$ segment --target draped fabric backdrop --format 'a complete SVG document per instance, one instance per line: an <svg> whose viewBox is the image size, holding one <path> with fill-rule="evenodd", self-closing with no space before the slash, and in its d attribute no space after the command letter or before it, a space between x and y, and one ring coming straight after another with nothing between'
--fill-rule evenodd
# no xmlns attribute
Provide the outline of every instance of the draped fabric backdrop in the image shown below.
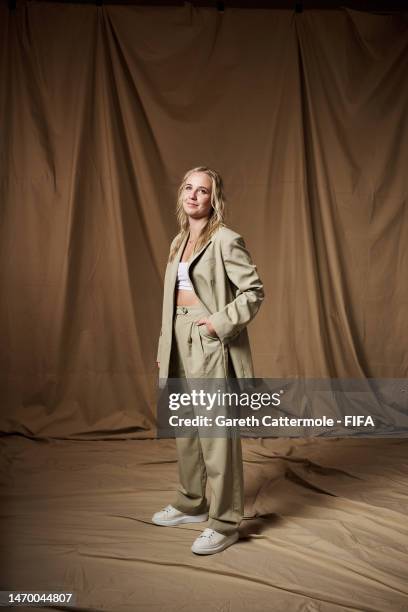
<svg viewBox="0 0 408 612"><path fill-rule="evenodd" d="M1 238L0 359L2 430L42 437L154 437L157 371L155 360L161 313L162 284L170 240L176 232L175 197L181 177L188 168L206 163L224 176L228 201L228 224L243 235L265 285L266 301L249 329L257 377L406 377L408 373L408 244L407 191L408 15L389 16L350 11L305 11L229 9L222 13L211 8L66 5L30 2L18 4L16 12L1 6Z"/></svg>

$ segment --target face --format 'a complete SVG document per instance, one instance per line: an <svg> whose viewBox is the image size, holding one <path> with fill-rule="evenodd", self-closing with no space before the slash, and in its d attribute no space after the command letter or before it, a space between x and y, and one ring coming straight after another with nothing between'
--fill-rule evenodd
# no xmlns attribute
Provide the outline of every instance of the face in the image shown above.
<svg viewBox="0 0 408 612"><path fill-rule="evenodd" d="M197 219L205 217L209 217L211 209L211 202L212 182L210 177L204 172L194 172L188 177L182 193L183 208L187 215L192 218Z"/></svg>

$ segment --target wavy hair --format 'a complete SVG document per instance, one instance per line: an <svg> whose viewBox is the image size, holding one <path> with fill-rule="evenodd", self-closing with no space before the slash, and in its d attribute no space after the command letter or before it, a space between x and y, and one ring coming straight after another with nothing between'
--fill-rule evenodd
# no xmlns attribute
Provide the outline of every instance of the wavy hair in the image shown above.
<svg viewBox="0 0 408 612"><path fill-rule="evenodd" d="M223 183L221 176L217 171L205 166L201 166L190 169L186 172L179 187L176 208L176 215L180 230L176 237L173 247L170 252L169 259L170 263L173 259L183 241L189 233L189 219L183 207L183 191L190 175L196 172L203 172L207 174L211 180L212 184L211 199L211 209L208 221L202 230L196 243L192 254L196 253L224 223L225 217L225 206L226 200Z"/></svg>

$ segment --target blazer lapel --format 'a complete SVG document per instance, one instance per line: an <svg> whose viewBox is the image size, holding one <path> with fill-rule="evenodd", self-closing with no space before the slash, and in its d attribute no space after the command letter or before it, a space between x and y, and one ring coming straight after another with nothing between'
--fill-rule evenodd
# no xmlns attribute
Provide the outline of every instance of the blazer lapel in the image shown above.
<svg viewBox="0 0 408 612"><path fill-rule="evenodd" d="M189 264L187 268L189 272L189 270L191 266L195 261L207 247L210 243L211 243L212 239L211 237L200 249L197 253L196 252L190 261Z"/></svg>
<svg viewBox="0 0 408 612"><path fill-rule="evenodd" d="M178 266L180 262L186 243L188 239L188 234L181 244L178 251L173 260L169 278L168 291L170 295L170 303L174 304L175 290L178 270ZM188 275L191 266L212 241L211 237L199 250L192 258L189 262L187 268Z"/></svg>

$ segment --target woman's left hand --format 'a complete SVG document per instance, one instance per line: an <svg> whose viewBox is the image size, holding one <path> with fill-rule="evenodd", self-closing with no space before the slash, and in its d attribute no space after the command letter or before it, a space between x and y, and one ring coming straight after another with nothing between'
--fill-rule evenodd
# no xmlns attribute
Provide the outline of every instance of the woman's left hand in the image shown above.
<svg viewBox="0 0 408 612"><path fill-rule="evenodd" d="M196 320L196 325L201 325L205 324L206 325L208 334L214 337L214 338L218 338L218 336L211 322L206 318L202 318L197 321Z"/></svg>

